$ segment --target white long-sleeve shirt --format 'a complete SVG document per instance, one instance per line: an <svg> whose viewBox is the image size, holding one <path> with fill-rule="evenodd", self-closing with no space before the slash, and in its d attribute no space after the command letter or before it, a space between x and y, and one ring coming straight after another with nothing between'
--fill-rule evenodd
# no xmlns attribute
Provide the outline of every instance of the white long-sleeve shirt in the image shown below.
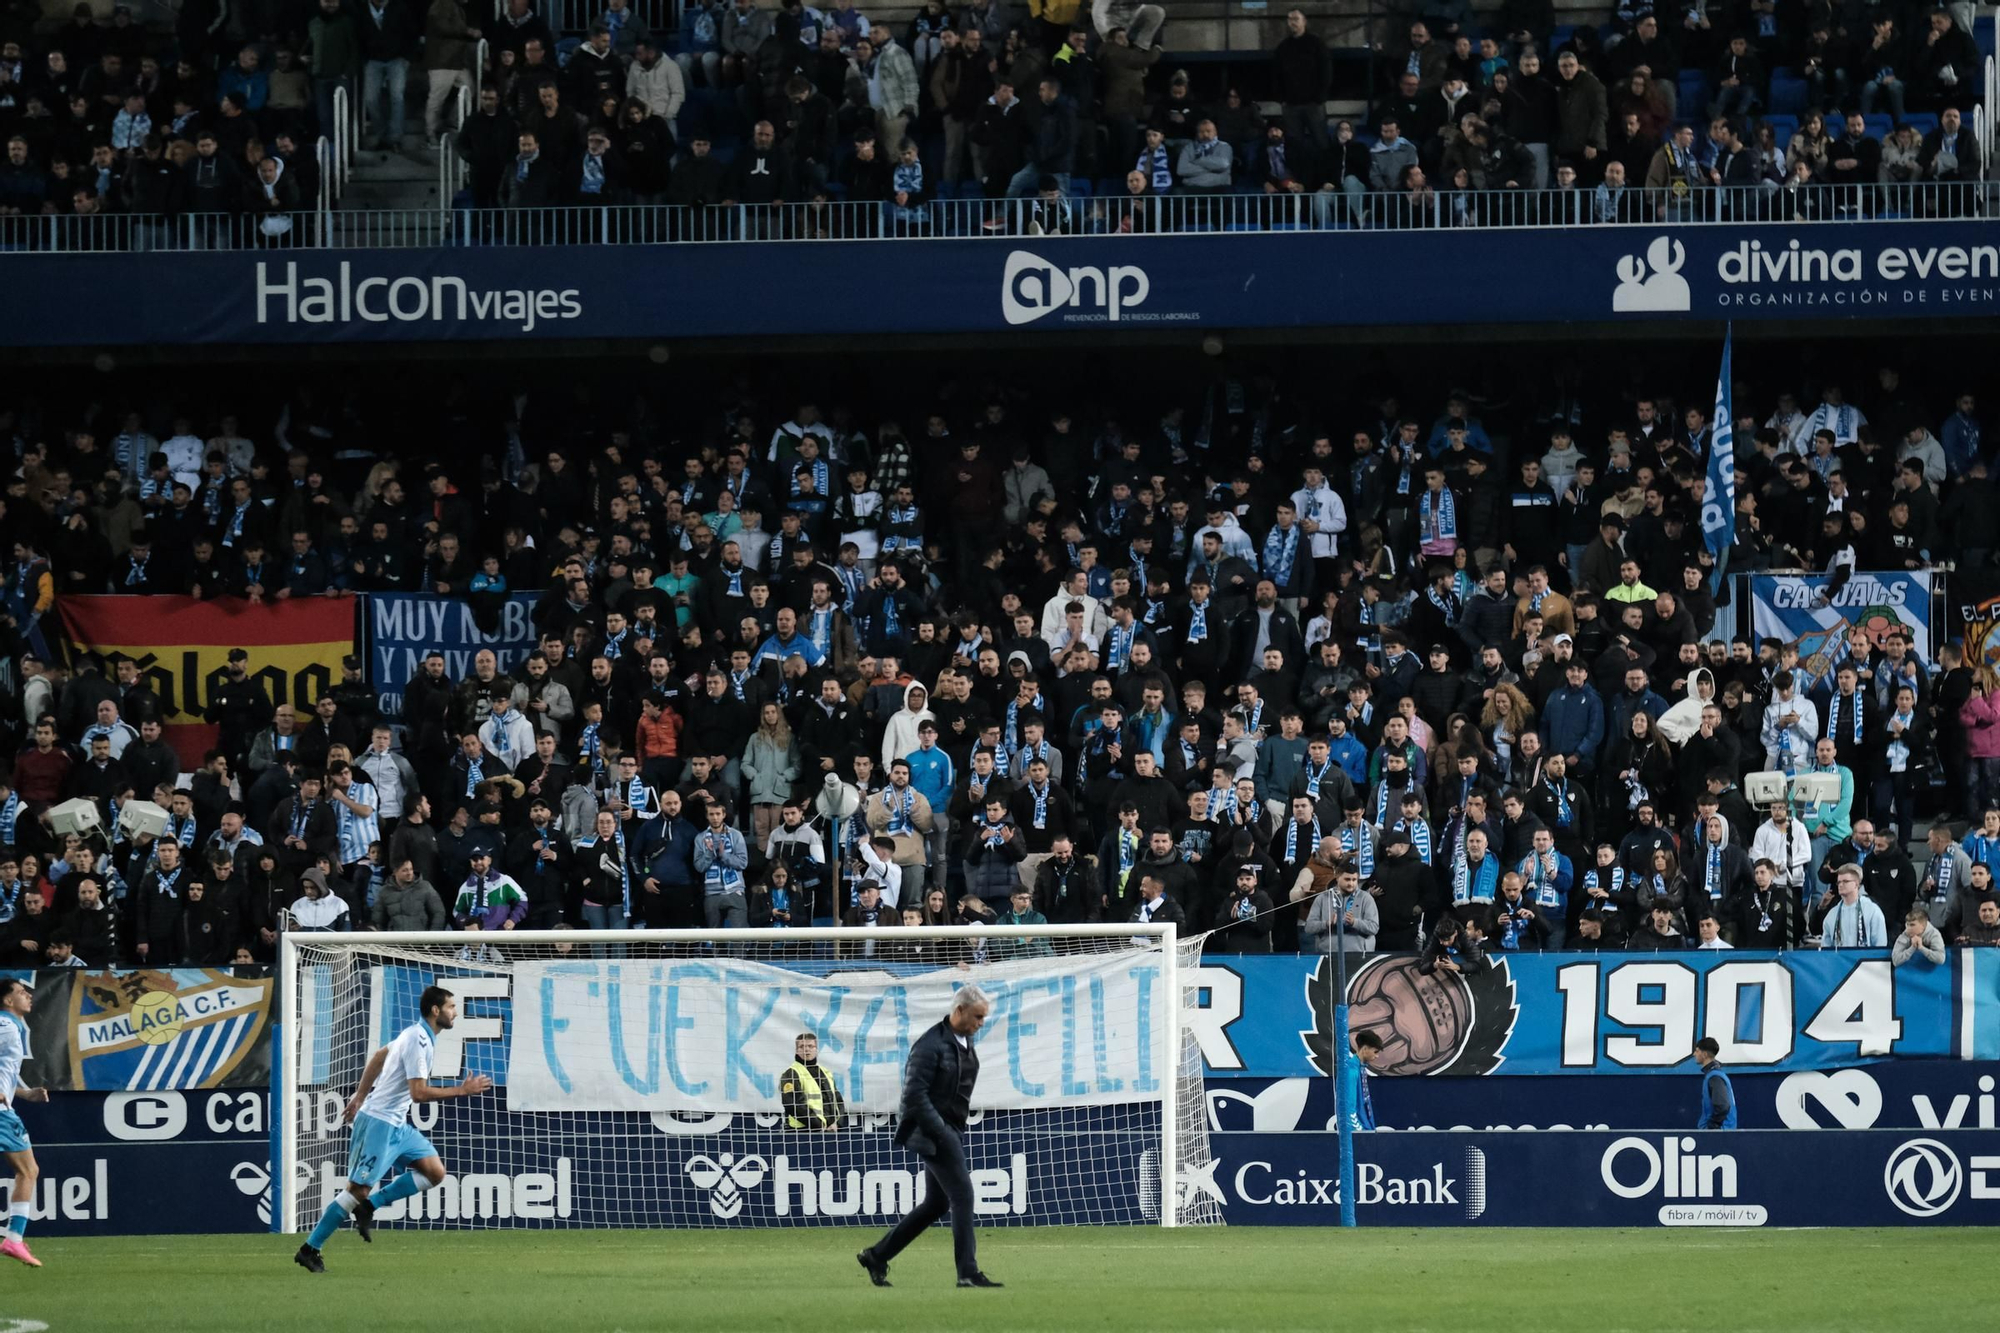
<svg viewBox="0 0 2000 1333"><path fill-rule="evenodd" d="M1818 730L1818 712L1815 704L1795 688L1791 700L1774 698L1765 708L1760 736L1766 751L1766 766L1772 769L1782 769L1783 741L1788 734L1791 745L1792 772L1811 769ZM1796 714L1796 719L1789 728L1780 725L1779 720L1788 714Z"/></svg>
<svg viewBox="0 0 2000 1333"><path fill-rule="evenodd" d="M1316 559L1331 559L1337 555L1338 535L1346 530L1348 520L1343 500L1324 482L1316 489L1299 489L1290 497L1301 523L1310 522L1317 524L1318 530L1310 534L1312 556Z"/></svg>
<svg viewBox="0 0 2000 1333"><path fill-rule="evenodd" d="M521 713L509 708L504 718L498 713L493 714L481 725L478 734L487 755L500 763L510 772L527 758L534 754L535 742L533 727Z"/></svg>
<svg viewBox="0 0 2000 1333"><path fill-rule="evenodd" d="M1791 818L1783 831L1767 819L1758 829L1753 837L1750 855L1751 863L1768 858L1778 869L1778 882L1795 889L1803 885L1811 860L1811 841L1802 821Z"/></svg>
<svg viewBox="0 0 2000 1333"><path fill-rule="evenodd" d="M881 902L887 909L899 910L903 870L892 861L880 858L866 840L859 847L860 857L867 870L867 876L881 886Z"/></svg>

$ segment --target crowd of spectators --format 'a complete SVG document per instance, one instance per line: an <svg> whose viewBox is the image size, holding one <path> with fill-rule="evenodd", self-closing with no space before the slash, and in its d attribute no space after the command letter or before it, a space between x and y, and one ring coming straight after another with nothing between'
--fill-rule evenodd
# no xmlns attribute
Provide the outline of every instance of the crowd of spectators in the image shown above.
<svg viewBox="0 0 2000 1333"><path fill-rule="evenodd" d="M995 389L982 401L906 401L909 416L717 393L676 432L643 411L534 447L471 430L440 462L399 458L303 397L272 418L55 410L0 413L11 469L4 500L7 771L0 804L0 963L269 960L281 930L1006 921L1179 920L1223 950L1413 949L1469 925L1495 948L1887 946L1913 909L1962 945L2000 940L1983 912L2000 859L2000 684L1989 665L1869 624L1818 648L1723 635L1697 514L1714 433L1699 386L1667 385L1586 409L1581 390L1530 408L1465 395L1325 411L1261 378L1229 378L1133 415ZM1978 402L1951 383L1910 387L1888 366L1863 381L1737 386L1737 532L1730 569L1923 569L1948 550L1965 570L1991 569L2000 523ZM218 744L183 773L153 670L62 653L55 600L70 593L179 594L251 604L355 592L432 592L497 623L500 598L534 593L534 641L508 670L481 651L462 680L429 655L389 719L358 656L322 699L272 700L253 651L237 650L204 701ZM1752 809L1743 784L1761 771L1831 774L1821 798ZM107 835L59 835L48 812L71 798L96 802ZM120 828L134 799L170 812L158 837ZM818 812L830 779L858 792L851 818ZM1934 854L1914 868L1905 846L1928 832Z"/></svg>
<svg viewBox="0 0 2000 1333"><path fill-rule="evenodd" d="M560 34L525 0L489 20L457 0L318 1L225 20L186 7L174 34L147 34L123 7L103 26L83 7L57 32L9 31L0 46L0 215L239 214L279 242L319 193L314 141L330 126L338 87L362 107L362 150L413 151L452 131L475 206L534 208L571 204L876 204L866 226L918 234L932 228L934 200L1028 200L987 220L990 230L1140 232L1275 220L1270 207L1203 203L1234 194L1305 200L1281 220L1326 226L1610 222L1738 215L1808 220L1877 207L1840 188L1875 183L1963 186L1984 176L1971 116L1981 83L1968 6L1696 5L1674 15L1627 3L1605 27L1557 27L1547 0L1512 0L1480 24L1463 1L1432 6L1376 54L1379 79L1368 117L1328 120L1336 53L1292 10L1267 72L1276 115L1239 85L1196 97L1188 71L1161 64L1164 13L1157 5L928 2L900 31L872 22L851 0L821 11L800 1L693 0L671 39L614 0L579 34ZM1895 209L1974 210L1978 196L1960 187ZM459 125L455 99L482 60L478 102ZM792 234L831 234L854 221L809 214ZM1523 203L1488 195L1526 190L1565 192ZM421 100L423 139L406 132Z"/></svg>

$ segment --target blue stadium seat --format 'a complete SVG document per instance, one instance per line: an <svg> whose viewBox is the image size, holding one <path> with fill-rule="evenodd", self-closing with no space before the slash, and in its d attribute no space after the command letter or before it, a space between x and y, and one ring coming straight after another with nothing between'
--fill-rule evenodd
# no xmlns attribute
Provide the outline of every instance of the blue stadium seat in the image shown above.
<svg viewBox="0 0 2000 1333"><path fill-rule="evenodd" d="M929 190L930 197L935 201L948 201L956 197L958 186L956 182L949 182L939 179L932 183Z"/></svg>
<svg viewBox="0 0 2000 1333"><path fill-rule="evenodd" d="M1070 197L1075 198L1090 198L1094 192L1093 182L1088 177L1073 176L1071 180Z"/></svg>
<svg viewBox="0 0 2000 1333"><path fill-rule="evenodd" d="M1913 127L1922 135L1927 138L1939 128L1939 117L1933 113L1908 113L1905 118L1905 122Z"/></svg>
<svg viewBox="0 0 2000 1333"><path fill-rule="evenodd" d="M1803 112L1806 106L1809 89L1805 81L1785 71L1773 71L1770 81L1769 110L1774 113L1798 114Z"/></svg>
<svg viewBox="0 0 2000 1333"><path fill-rule="evenodd" d="M1557 51L1572 37L1577 25L1571 24L1557 24L1552 31L1550 39L1550 52Z"/></svg>
<svg viewBox="0 0 2000 1333"><path fill-rule="evenodd" d="M583 38L571 37L558 40L556 47L556 54L559 68L566 65L571 56L583 42Z"/></svg>
<svg viewBox="0 0 2000 1333"><path fill-rule="evenodd" d="M1867 136L1879 140L1886 139L1893 128L1893 118L1885 114L1874 114L1863 117Z"/></svg>
<svg viewBox="0 0 2000 1333"><path fill-rule="evenodd" d="M1704 121L1709 98L1707 75L1698 70L1681 70L1678 79L1678 108L1680 118L1691 122Z"/></svg>
<svg viewBox="0 0 2000 1333"><path fill-rule="evenodd" d="M1773 124L1774 143L1777 149L1781 152L1787 148L1790 140L1796 132L1796 126Z"/></svg>

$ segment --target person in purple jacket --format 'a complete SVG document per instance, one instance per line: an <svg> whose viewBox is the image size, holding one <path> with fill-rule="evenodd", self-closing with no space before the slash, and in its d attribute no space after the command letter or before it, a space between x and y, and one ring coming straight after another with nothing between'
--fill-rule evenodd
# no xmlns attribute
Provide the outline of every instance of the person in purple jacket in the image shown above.
<svg viewBox="0 0 2000 1333"><path fill-rule="evenodd" d="M527 896L516 881L506 874L493 870L491 853L481 848L469 857L470 873L458 893L453 910L454 925L463 930L501 931L514 929L527 915Z"/></svg>

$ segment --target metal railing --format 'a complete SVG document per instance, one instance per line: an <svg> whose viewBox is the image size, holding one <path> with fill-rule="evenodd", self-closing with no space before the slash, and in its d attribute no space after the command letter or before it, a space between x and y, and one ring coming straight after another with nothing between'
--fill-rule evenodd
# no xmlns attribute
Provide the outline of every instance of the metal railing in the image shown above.
<svg viewBox="0 0 2000 1333"><path fill-rule="evenodd" d="M438 172L439 209L444 212L451 211L456 194L464 187L470 166L460 155L456 146L456 133L466 122L470 114L472 94L464 84L457 88L456 104L457 114L454 122L441 133L436 145Z"/></svg>
<svg viewBox="0 0 2000 1333"><path fill-rule="evenodd" d="M950 200L903 208L873 202L713 206L626 205L439 211L433 209L309 211L281 241L252 238L236 215L0 216L0 251L40 252L204 249L279 244L335 247L640 245L708 242L925 239L1081 235L1532 229L1584 226L1637 227L1910 221L2000 217L2000 196L1989 182L1809 187L1792 190L1625 191L1614 201L1590 191L1458 191L1425 195L1223 195L1132 199L1082 197L1049 204L1036 200ZM440 190L458 178L441 174Z"/></svg>
<svg viewBox="0 0 2000 1333"><path fill-rule="evenodd" d="M1980 141L1980 152L1984 152L1985 171L1991 174L1994 167L1994 143L1992 139L1992 118L1995 106L2000 106L2000 63L1986 55L1986 94L1972 110L1972 128Z"/></svg>
<svg viewBox="0 0 2000 1333"><path fill-rule="evenodd" d="M542 0L536 7L557 37L586 35L591 24L609 8L602 0ZM680 0L630 0L629 9L641 19L655 35L663 37L678 31L681 11ZM494 0L494 14L496 21L504 18L507 0Z"/></svg>
<svg viewBox="0 0 2000 1333"><path fill-rule="evenodd" d="M333 196L337 203L348 181L356 148L357 126L354 121L353 98L344 81L336 85L333 96L334 123L332 140L335 182Z"/></svg>

